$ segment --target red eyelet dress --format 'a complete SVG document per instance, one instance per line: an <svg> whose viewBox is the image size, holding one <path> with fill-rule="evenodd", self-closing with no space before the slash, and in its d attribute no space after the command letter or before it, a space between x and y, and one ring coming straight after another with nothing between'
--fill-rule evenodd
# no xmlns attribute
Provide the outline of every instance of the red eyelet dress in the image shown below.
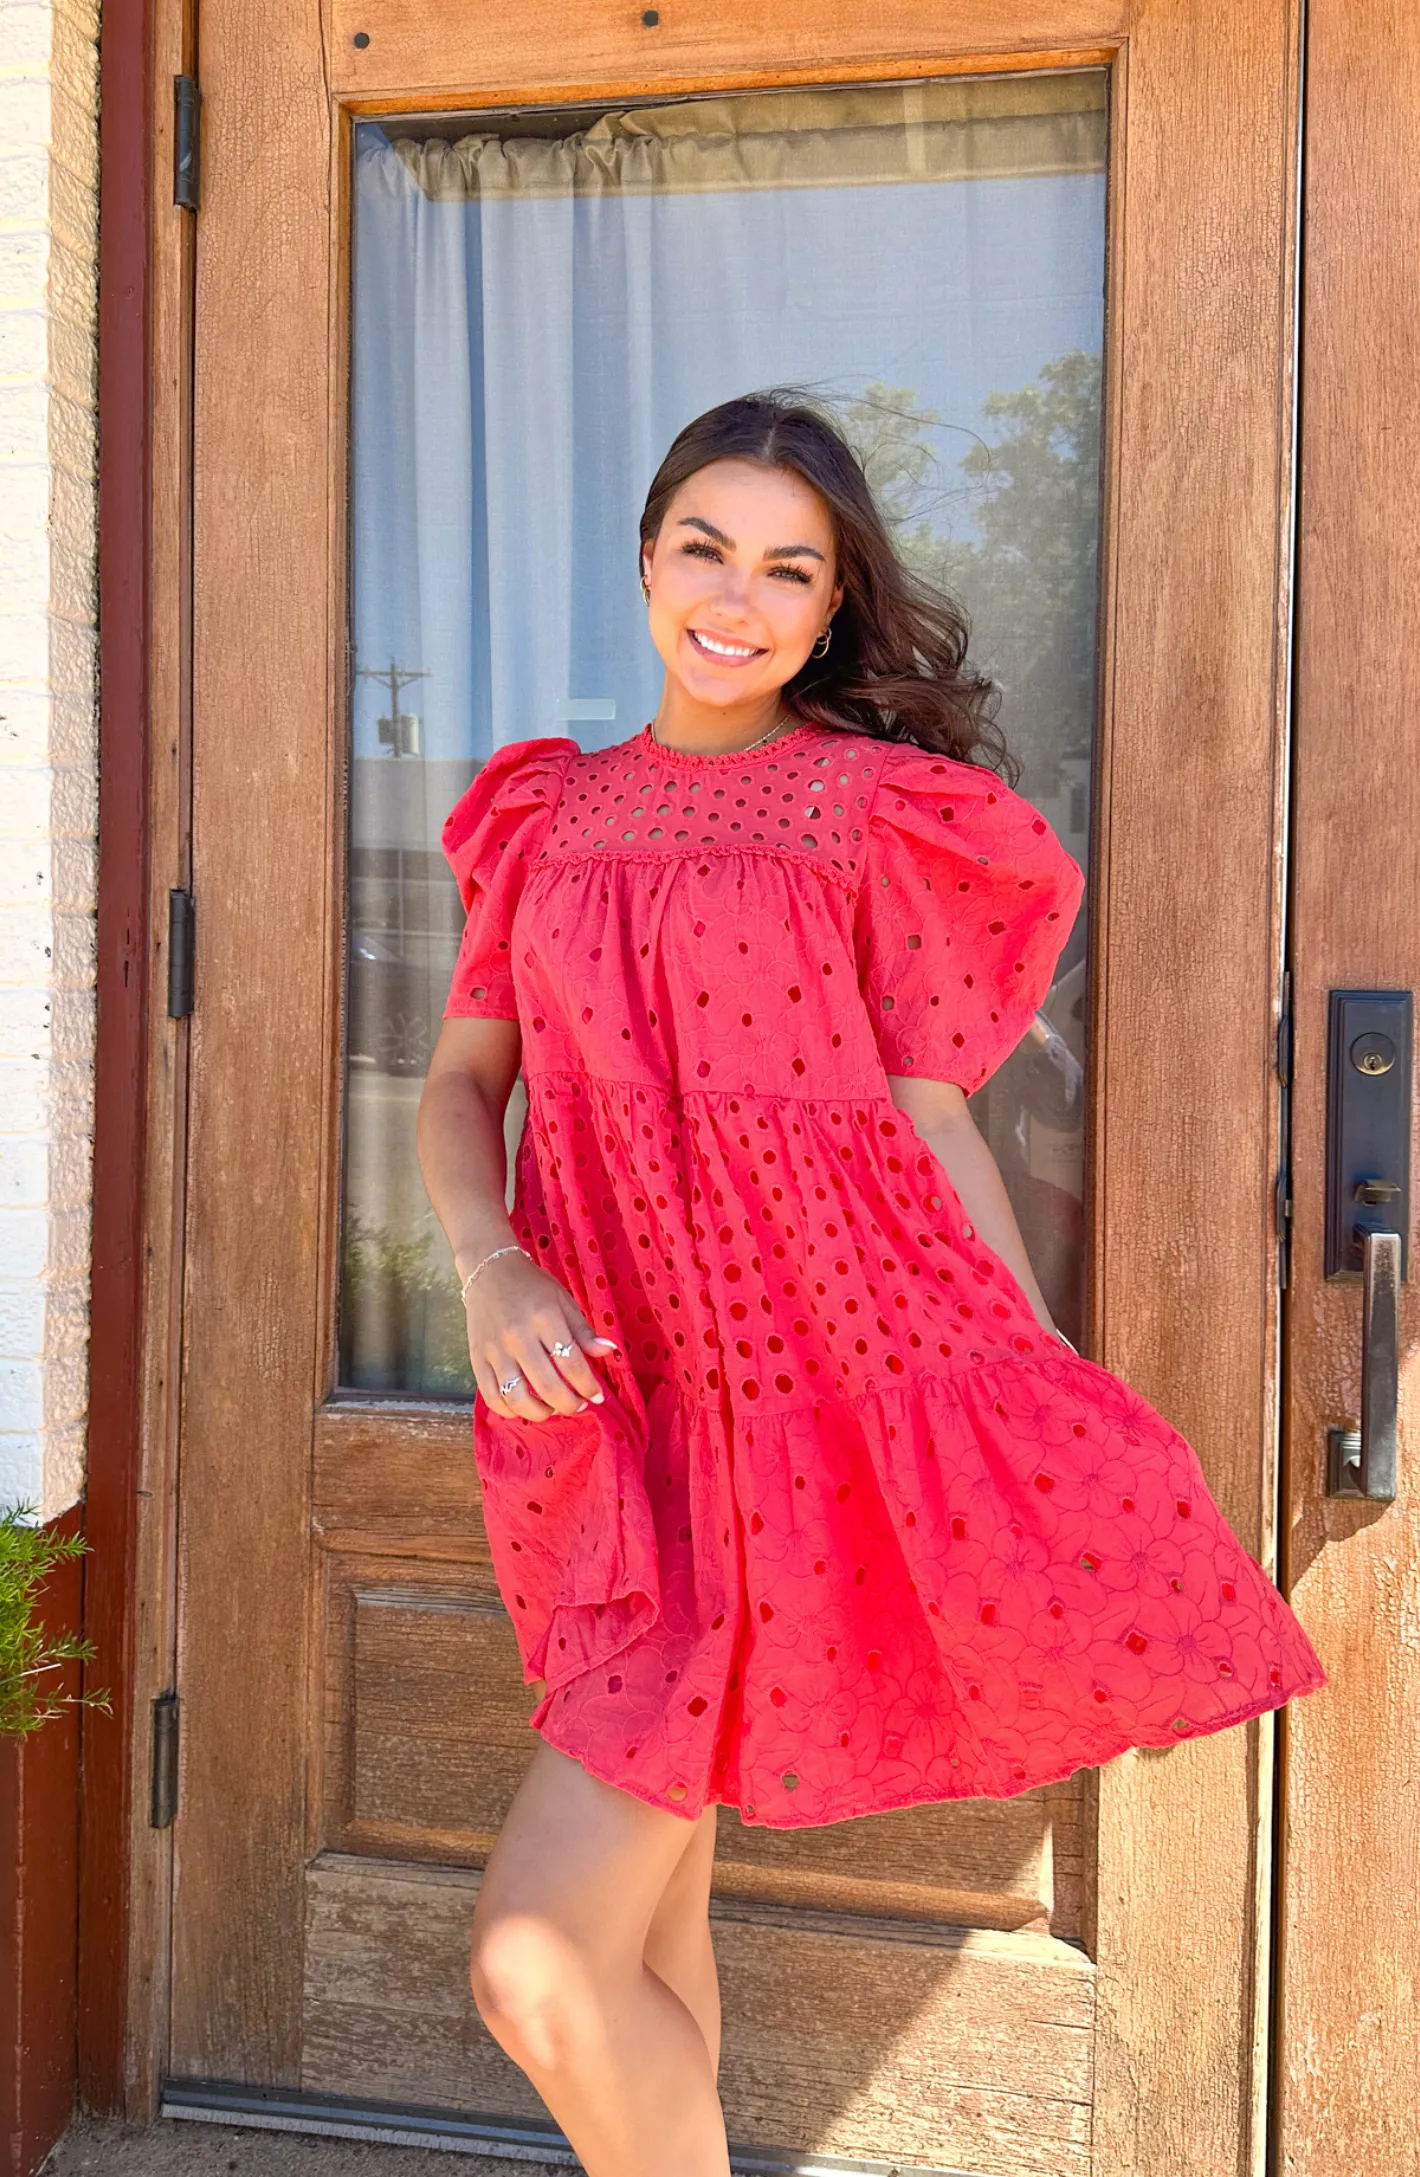
<svg viewBox="0 0 1420 2177"><path fill-rule="evenodd" d="M791 1828L965 1795L1009 1796L1119 1754L1235 1724L1326 1682L1301 1624L1223 1520L1189 1444L1136 1390L1042 1330L1014 1276L975 1232L943 1169L888 1096L888 1072L980 1086L1026 1031L1070 930L1084 878L1043 817L985 768L803 725L746 756L690 757L638 737L599 753L547 738L499 750L449 815L442 839L469 913L446 1012L519 1020L530 1113L517 1160L514 1222L519 1238L621 1350L602 1367L606 1404L540 1423L498 1419L476 1402L473 1439L494 1563L529 1680L545 1682L533 1725L594 1776L687 1818L720 1801L757 1823Z"/></svg>

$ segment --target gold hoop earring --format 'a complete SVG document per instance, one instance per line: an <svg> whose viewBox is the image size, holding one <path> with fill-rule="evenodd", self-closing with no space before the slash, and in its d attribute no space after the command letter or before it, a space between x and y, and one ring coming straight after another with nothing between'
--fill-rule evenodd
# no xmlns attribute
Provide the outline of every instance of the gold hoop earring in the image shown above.
<svg viewBox="0 0 1420 2177"><path fill-rule="evenodd" d="M646 603L649 607L650 599L650 588L648 580L643 573L641 580L641 586L643 597Z"/></svg>
<svg viewBox="0 0 1420 2177"><path fill-rule="evenodd" d="M820 636L812 648L811 655L815 658L822 658L826 655L830 646L832 629L830 622L821 632Z"/></svg>

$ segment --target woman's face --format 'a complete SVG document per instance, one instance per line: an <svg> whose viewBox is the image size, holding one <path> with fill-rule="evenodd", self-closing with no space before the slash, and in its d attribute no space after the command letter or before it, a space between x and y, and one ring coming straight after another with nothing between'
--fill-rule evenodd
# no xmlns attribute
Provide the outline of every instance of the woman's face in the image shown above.
<svg viewBox="0 0 1420 2177"><path fill-rule="evenodd" d="M836 576L832 525L826 503L798 474L738 458L713 461L690 477L669 503L658 535L642 559L650 590L649 629L667 669L696 701L718 709L756 704L772 694L797 674L842 598Z"/></svg>

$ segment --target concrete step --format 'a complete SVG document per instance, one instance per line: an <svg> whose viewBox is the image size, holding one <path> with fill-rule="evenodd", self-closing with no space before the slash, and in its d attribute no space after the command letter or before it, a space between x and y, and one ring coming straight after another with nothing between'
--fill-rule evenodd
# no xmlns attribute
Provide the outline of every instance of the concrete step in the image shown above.
<svg viewBox="0 0 1420 2177"><path fill-rule="evenodd" d="M569 2177L566 2166L554 2171L544 2164L432 2149L319 2138L292 2132L238 2128L225 2123L162 2120L150 2125L130 2125L79 2117L74 2122L43 2165L42 2177Z"/></svg>

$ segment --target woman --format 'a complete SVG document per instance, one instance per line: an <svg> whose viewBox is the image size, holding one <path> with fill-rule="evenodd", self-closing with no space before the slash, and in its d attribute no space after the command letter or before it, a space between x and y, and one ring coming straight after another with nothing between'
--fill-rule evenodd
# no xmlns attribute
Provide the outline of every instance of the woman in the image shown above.
<svg viewBox="0 0 1420 2177"><path fill-rule="evenodd" d="M966 1102L1026 1031L1073 923L1084 878L1045 822L976 752L1008 765L956 611L900 565L855 457L830 420L790 395L727 402L680 433L652 485L641 526L643 592L666 679L655 721L628 742L587 756L562 739L500 749L450 815L443 838L469 917L419 1120L423 1169L463 1284L476 1386L475 1446L495 1567L538 1699L536 1752L487 1869L474 1924L473 1989L486 2024L537 2087L593 2177L722 2177L729 2166L715 2083L720 2021L707 1909L717 1802L755 1822L792 1827L968 1794L1010 1795L1116 1755L1235 1724L1325 1681L1298 1621L1222 1520L1189 1444L1137 1394L1055 1332L992 1158ZM521 1060L530 1101L512 1218L506 1213L502 1115Z"/></svg>

